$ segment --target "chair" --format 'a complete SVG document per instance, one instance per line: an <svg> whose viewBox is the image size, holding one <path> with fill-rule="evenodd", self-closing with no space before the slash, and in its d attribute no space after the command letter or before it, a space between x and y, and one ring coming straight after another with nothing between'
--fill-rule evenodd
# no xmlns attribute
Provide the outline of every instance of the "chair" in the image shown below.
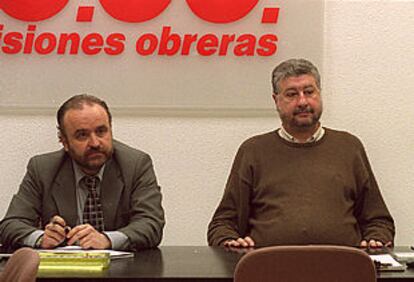
<svg viewBox="0 0 414 282"><path fill-rule="evenodd" d="M376 270L372 259L362 250L355 248L339 246L317 245L307 246L281 246L267 247L251 251L242 257L236 266L234 278L234 282L273 282L277 281L290 282L376 282Z"/></svg>
<svg viewBox="0 0 414 282"><path fill-rule="evenodd" d="M36 276L40 260L38 253L34 250L30 248L21 248L14 252L12 256L8 260L3 270L0 274L0 282L32 282L36 281Z"/></svg>

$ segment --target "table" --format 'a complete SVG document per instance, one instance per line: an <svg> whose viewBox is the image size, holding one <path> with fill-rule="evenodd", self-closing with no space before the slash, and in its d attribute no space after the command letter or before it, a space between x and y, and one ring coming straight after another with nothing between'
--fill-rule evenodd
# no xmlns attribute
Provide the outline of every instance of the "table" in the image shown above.
<svg viewBox="0 0 414 282"><path fill-rule="evenodd" d="M156 249L146 250L136 253L134 258L128 258L115 260L111 262L109 269L99 273L79 274L39 274L38 281L82 281L107 281L111 280L120 281L143 281L150 282L161 281L176 282L181 281L208 282L228 282L232 281L235 266L243 254L226 250L221 248L202 246L164 246ZM403 272L383 272L379 273L378 281L385 281L389 282L398 281L414 281L414 269L408 269ZM398 247L398 250L408 250L408 248Z"/></svg>

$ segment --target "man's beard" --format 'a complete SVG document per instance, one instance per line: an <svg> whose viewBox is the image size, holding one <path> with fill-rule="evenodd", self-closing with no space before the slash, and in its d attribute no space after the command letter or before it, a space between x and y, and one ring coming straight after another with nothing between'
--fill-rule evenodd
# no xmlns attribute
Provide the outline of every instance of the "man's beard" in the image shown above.
<svg viewBox="0 0 414 282"><path fill-rule="evenodd" d="M69 154L74 161L76 162L79 167L85 169L89 171L99 171L99 170L111 157L113 152L113 148L109 151L104 151L101 149L90 149L81 156L77 155L70 147L69 150ZM95 153L99 153L103 155L99 156L102 161L96 162L96 160L91 160L87 157Z"/></svg>
<svg viewBox="0 0 414 282"><path fill-rule="evenodd" d="M294 111L293 114L293 118L291 121L295 127L302 129L306 129L312 127L313 127L318 123L322 113L322 111L319 112L315 114L315 110L309 106L308 106L304 108L299 108ZM307 113L311 114L311 120L308 122L300 121L294 117L296 116L303 113Z"/></svg>
<svg viewBox="0 0 414 282"><path fill-rule="evenodd" d="M281 119L282 123L292 128L296 128L297 130L304 131L308 130L308 129L313 127L317 124L318 124L320 118L322 114L322 104L319 112L315 113L315 110L308 105L304 108L299 108L294 111L291 118L288 116L278 108L277 109ZM311 115L311 120L307 122L299 121L295 117L302 113L310 113Z"/></svg>

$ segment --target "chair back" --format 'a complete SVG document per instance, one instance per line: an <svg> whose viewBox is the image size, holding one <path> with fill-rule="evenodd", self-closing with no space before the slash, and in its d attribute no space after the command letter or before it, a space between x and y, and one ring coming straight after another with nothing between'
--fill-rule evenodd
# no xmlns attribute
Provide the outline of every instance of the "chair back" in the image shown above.
<svg viewBox="0 0 414 282"><path fill-rule="evenodd" d="M363 251L356 248L340 246L314 245L310 246L281 246L267 247L254 250L243 256L238 263L235 270L234 282L275 282L277 281L290 282L376 282L376 270L372 259Z"/></svg>
<svg viewBox="0 0 414 282"><path fill-rule="evenodd" d="M8 260L3 270L0 274L0 282L32 282L36 281L36 277L40 260L38 253L34 250L30 248L21 248L14 252L12 256Z"/></svg>

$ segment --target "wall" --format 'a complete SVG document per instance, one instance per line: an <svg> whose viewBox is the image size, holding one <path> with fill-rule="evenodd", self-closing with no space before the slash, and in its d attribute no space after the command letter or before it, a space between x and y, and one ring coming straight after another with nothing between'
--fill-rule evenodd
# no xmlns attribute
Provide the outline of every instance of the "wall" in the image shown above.
<svg viewBox="0 0 414 282"><path fill-rule="evenodd" d="M414 1L326 1L325 26L323 93L325 110L323 118L324 125L353 132L363 140L386 202L396 222L397 232L396 243L403 246L414 242L414 217L412 201L414 197L414 177L412 171L414 156L414 112L412 108L414 104L414 39L412 35L414 6ZM274 129L280 124L276 115L265 117L244 117L178 116L161 117L153 116L125 115L114 113L114 135L119 139L144 150L152 155L157 175L163 191L167 220L163 245L206 245L206 227L219 200L235 153L240 143L249 136ZM0 216L4 215L12 195L17 189L29 157L35 154L60 148L56 136L54 115L47 113L36 115L4 113L0 115L0 126L3 133L0 139L2 153L0 187ZM263 77L263 83L268 83L268 77ZM269 100L272 104L269 84Z"/></svg>

